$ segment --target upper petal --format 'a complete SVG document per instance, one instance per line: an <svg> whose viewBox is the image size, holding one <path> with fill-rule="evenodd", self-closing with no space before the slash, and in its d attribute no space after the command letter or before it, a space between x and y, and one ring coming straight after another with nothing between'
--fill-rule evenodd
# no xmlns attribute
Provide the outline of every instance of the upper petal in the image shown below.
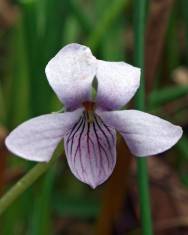
<svg viewBox="0 0 188 235"><path fill-rule="evenodd" d="M140 69L123 62L107 62L99 60L97 62L97 75L96 75L98 80L97 101L98 105L103 107L108 110L112 110L117 109L121 107L127 103L134 95L138 88L140 83Z"/></svg>
<svg viewBox="0 0 188 235"><path fill-rule="evenodd" d="M83 101L91 100L91 87L92 81L96 73L96 60L88 47L84 46L74 43L73 43L66 46L58 52L56 56L50 60L46 67L45 71L50 85L56 93L59 98L65 105L70 111L80 106Z"/></svg>
<svg viewBox="0 0 188 235"><path fill-rule="evenodd" d="M109 125L117 129L121 133L129 147L132 153L137 156L145 156L154 155L162 152L167 150L173 146L181 137L183 132L181 127L174 125L169 122L162 119L156 116L145 113L140 111L132 110L126 110L122 111L118 111L106 112L100 113L100 115L103 119Z"/></svg>
<svg viewBox="0 0 188 235"><path fill-rule="evenodd" d="M79 180L88 184L93 188L103 183L111 174L114 168L116 161L116 136L114 128L110 128L106 126L98 116L95 116L93 122L88 122L86 112L83 115L73 127L69 133L65 136L64 141L65 152L66 152L68 163L72 172Z"/></svg>
<svg viewBox="0 0 188 235"><path fill-rule="evenodd" d="M77 110L73 112L62 113L58 113L43 115L29 120L25 122L12 131L6 139L6 145L9 150L15 154L23 158L30 160L42 162L45 161L49 161L58 144L62 139L67 132L79 118L81 114L82 110Z"/></svg>

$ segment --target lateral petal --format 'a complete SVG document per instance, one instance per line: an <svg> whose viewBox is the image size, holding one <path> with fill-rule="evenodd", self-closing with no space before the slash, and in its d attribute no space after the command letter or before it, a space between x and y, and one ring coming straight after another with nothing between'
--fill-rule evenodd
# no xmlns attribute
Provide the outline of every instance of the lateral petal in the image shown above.
<svg viewBox="0 0 188 235"><path fill-rule="evenodd" d="M13 153L25 159L30 160L41 162L47 162L51 159L52 155L56 148L58 144L78 119L81 114L82 110L80 109L73 112L60 113L56 113L44 115L31 119L27 121L20 125L9 134L5 142L8 149Z"/></svg>
<svg viewBox="0 0 188 235"><path fill-rule="evenodd" d="M156 116L139 111L133 110L125 110L121 111L103 112L99 114L103 120L110 126L111 126L118 130L124 138L128 146L133 154L137 156L145 156L154 155L162 152L167 150L173 146L181 137L183 132L181 127L173 124L167 121Z"/></svg>

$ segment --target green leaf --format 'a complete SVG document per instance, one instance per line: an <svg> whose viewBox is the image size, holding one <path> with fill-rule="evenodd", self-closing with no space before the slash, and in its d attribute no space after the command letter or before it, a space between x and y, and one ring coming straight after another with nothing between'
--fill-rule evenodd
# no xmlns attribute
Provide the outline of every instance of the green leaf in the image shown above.
<svg viewBox="0 0 188 235"><path fill-rule="evenodd" d="M181 139L176 145L176 146L182 155L182 157L186 160L188 160L188 137L184 135Z"/></svg>
<svg viewBox="0 0 188 235"><path fill-rule="evenodd" d="M4 123L5 119L5 111L4 98L3 91L1 86L1 82L0 85L0 123Z"/></svg>
<svg viewBox="0 0 188 235"><path fill-rule="evenodd" d="M129 2L128 0L114 0L107 8L106 6L106 10L103 14L101 19L99 19L99 20L88 39L87 41L86 39L86 44L90 47L91 47L94 52L98 47L103 37L109 29L111 26L117 19L125 8Z"/></svg>
<svg viewBox="0 0 188 235"><path fill-rule="evenodd" d="M71 16L73 16L77 22L81 27L85 34L86 32L86 34L90 33L93 27L91 20L88 18L84 11L83 6L82 7L78 0L74 0L70 0L66 2L69 12L70 10Z"/></svg>
<svg viewBox="0 0 188 235"><path fill-rule="evenodd" d="M100 207L99 202L91 199L87 199L83 200L82 198L73 198L75 197L70 198L70 197L68 198L64 196L63 198L58 198L56 199L54 204L55 210L60 216L66 216L82 218L96 218L100 211Z"/></svg>
<svg viewBox="0 0 188 235"><path fill-rule="evenodd" d="M33 213L34 214L30 215L32 217L30 221L31 221L31 226L29 229L29 235L47 235L52 233L51 228L52 224L51 221L52 213L51 208L52 210L51 204L53 203L52 200L52 195L54 191L53 189L55 176L55 172L56 170L54 166L41 180L36 186L35 189L35 193Z"/></svg>
<svg viewBox="0 0 188 235"><path fill-rule="evenodd" d="M159 90L154 90L151 94L148 99L148 107L149 109L158 107L167 103L175 100L184 96L188 94L188 86L172 86L174 87L169 87L163 88Z"/></svg>
<svg viewBox="0 0 188 235"><path fill-rule="evenodd" d="M26 49L26 47L23 34L24 34L23 29L22 20L21 17L12 33L12 37L11 60L11 69L10 74L8 78L9 79L8 83L8 91L6 100L7 110L7 125L10 129L14 127L28 118L29 114L29 79L28 64L25 47Z"/></svg>

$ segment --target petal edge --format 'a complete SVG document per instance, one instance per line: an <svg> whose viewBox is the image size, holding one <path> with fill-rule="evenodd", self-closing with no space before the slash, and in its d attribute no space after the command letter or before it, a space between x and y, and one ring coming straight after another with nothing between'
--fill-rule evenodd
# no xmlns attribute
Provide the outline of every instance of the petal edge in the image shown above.
<svg viewBox="0 0 188 235"><path fill-rule="evenodd" d="M121 111L104 112L99 115L111 126L117 129L124 138L130 149L133 154L137 156L146 156L158 154L163 152L169 149L176 144L181 137L183 133L182 128L171 123L156 116L139 111L135 110L125 110Z"/></svg>
<svg viewBox="0 0 188 235"><path fill-rule="evenodd" d="M124 62L109 62L98 60L97 65L98 63L97 70L98 87L97 94L97 100L98 106L102 106L104 109L109 110L113 110L118 109L127 104L129 100L133 97L139 87L140 83L140 69L130 65Z"/></svg>
<svg viewBox="0 0 188 235"><path fill-rule="evenodd" d="M88 184L93 188L101 184L111 175L116 163L116 138L115 129L111 128L107 130L103 124L98 117L95 117L95 122L91 123L87 121L86 112L82 117L76 124L70 132L65 138L65 150L67 158L68 163L73 174L81 181Z"/></svg>
<svg viewBox="0 0 188 235"><path fill-rule="evenodd" d="M13 153L25 159L30 160L41 162L47 162L51 159L52 155L56 148L58 144L63 138L67 132L77 120L81 114L82 110L77 110L73 112L61 113L56 113L44 115L31 119L25 122L20 125L9 134L5 141L7 148Z"/></svg>
<svg viewBox="0 0 188 235"><path fill-rule="evenodd" d="M48 81L51 86L59 98L64 104L67 110L73 110L79 107L83 101L91 100L91 85L93 80L96 73L96 58L92 55L91 51L88 47L75 43L71 43L73 44L69 44L60 50L48 63L45 70Z"/></svg>

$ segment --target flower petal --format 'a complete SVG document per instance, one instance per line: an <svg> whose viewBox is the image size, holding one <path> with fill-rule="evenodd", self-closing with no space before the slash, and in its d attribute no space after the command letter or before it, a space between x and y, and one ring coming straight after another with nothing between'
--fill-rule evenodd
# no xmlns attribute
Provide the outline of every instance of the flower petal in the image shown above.
<svg viewBox="0 0 188 235"><path fill-rule="evenodd" d="M42 162L49 161L58 144L69 130L79 118L81 114L82 110L80 109L73 112L62 113L58 113L43 115L29 120L25 122L12 131L6 139L6 145L9 150L15 154L23 158L30 160Z"/></svg>
<svg viewBox="0 0 188 235"><path fill-rule="evenodd" d="M65 136L64 141L65 152L66 152L68 163L72 172L79 180L88 184L93 188L101 184L111 175L115 165L116 161L116 134L114 129L106 126L101 120L98 116L95 116L93 122L87 122L87 113L84 112L82 116L79 121L75 124L69 133Z"/></svg>
<svg viewBox="0 0 188 235"><path fill-rule="evenodd" d="M59 98L66 105L67 109L72 110L80 106L83 101L91 100L91 87L92 81L96 73L96 60L88 47L84 46L74 43L73 43L66 46L58 52L56 56L50 60L45 69L46 75L51 86L56 93Z"/></svg>
<svg viewBox="0 0 188 235"><path fill-rule="evenodd" d="M97 94L97 101L98 105L104 107L104 109L111 110L118 109L124 105L133 97L139 86L140 82L140 69L123 62L107 62L99 60L98 59L97 70L98 87Z"/></svg>
<svg viewBox="0 0 188 235"><path fill-rule="evenodd" d="M162 119L156 116L145 113L140 111L132 110L126 110L122 111L118 111L106 112L100 113L101 118L109 125L117 129L121 133L129 147L132 153L137 156L143 156L154 155L162 152L167 150L173 146L181 137L183 132L181 127L173 125L169 122Z"/></svg>

